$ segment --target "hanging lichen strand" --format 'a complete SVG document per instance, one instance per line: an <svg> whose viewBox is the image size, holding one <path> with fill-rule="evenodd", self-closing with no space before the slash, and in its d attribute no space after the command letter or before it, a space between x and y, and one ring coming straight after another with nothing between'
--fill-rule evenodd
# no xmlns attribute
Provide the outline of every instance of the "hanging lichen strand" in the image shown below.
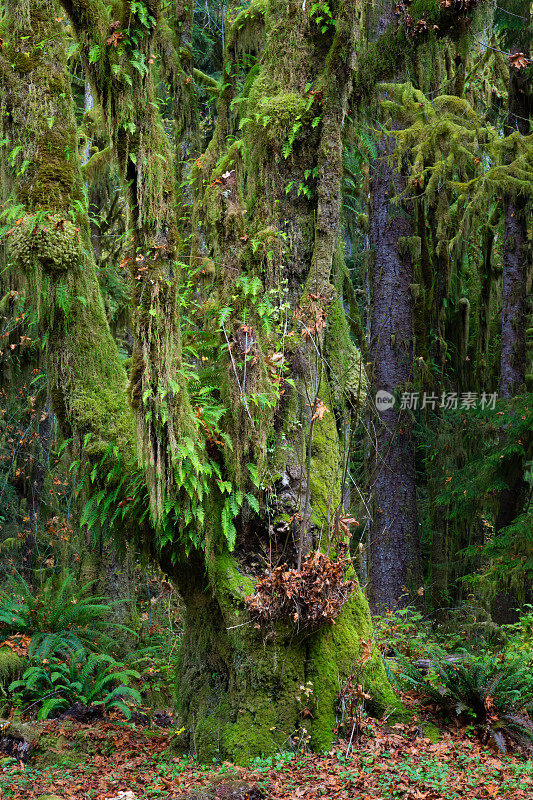
<svg viewBox="0 0 533 800"><path fill-rule="evenodd" d="M74 438L74 450L87 467L86 476L94 468L94 484L110 493L119 491L116 476L108 472L116 457L109 452L114 448L126 470L135 464L133 415L124 401L127 388L127 378L106 320L91 247L86 201L77 153L77 135L61 24L57 23L58 7L52 0L37 0L26 6L8 1L3 22L5 45L0 55L2 72L2 137L4 151L2 185L7 203L16 213L12 228L6 235L11 280L22 280L27 303L37 312L46 343L46 356L52 402L64 436Z"/></svg>
<svg viewBox="0 0 533 800"><path fill-rule="evenodd" d="M147 477L152 515L164 543L168 542L170 517L175 517L175 502L185 480L182 469L183 447L195 450L196 425L189 406L182 367L180 320L180 278L177 260L181 244L177 224L180 214L173 153L163 127L154 80L153 62L160 46L165 50L167 63L172 62L172 84L175 90L179 83L182 97L190 97L187 76L181 66L180 55L158 2L147 4L118 4L112 17L108 4L98 0L87 0L75 3L66 1L61 3L68 13L77 35L83 60L96 97L103 109L121 176L128 189L130 222L133 234L130 263L134 284L134 312L135 342L131 380L132 403L137 419L140 453ZM183 119L189 124L190 104L182 102Z"/></svg>

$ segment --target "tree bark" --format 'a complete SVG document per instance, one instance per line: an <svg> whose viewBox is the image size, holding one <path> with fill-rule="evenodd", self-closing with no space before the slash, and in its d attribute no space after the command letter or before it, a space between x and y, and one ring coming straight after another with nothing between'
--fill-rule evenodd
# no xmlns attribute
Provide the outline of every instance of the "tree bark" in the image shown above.
<svg viewBox="0 0 533 800"><path fill-rule="evenodd" d="M410 249L413 233L412 211L401 202L394 204L393 199L403 193L407 184L393 157L394 139L384 137L380 143L371 179L370 235L373 251L371 272L372 294L371 336L370 352L373 363L373 394L408 391L413 379L413 299L411 289L413 281L413 268ZM369 597L373 608L380 613L406 604L410 573L417 570L418 528L412 419L409 411L398 409L398 398L395 405L377 409L372 479L373 518L370 533L370 576Z"/></svg>
<svg viewBox="0 0 533 800"><path fill-rule="evenodd" d="M524 386L526 361L526 288L528 269L528 242L526 209L527 199L525 192L516 191L507 194L504 200L505 206L502 289L502 332L500 394L505 398L510 398ZM523 70L516 67L511 63L509 74L509 96L506 135L510 135L516 131L521 136L527 136L530 131L530 115L532 108L532 94L528 79ZM529 25L518 35L521 40L512 48L513 52L522 51L527 56L531 49ZM527 12L530 19L530 7Z"/></svg>
<svg viewBox="0 0 533 800"><path fill-rule="evenodd" d="M500 394L501 398L511 398L524 386L526 363L526 325L527 321L526 304L527 253L528 242L527 237L526 198L519 196L507 198L505 211L503 257L502 302L502 332Z"/></svg>
<svg viewBox="0 0 533 800"><path fill-rule="evenodd" d="M526 298L529 256L527 207L528 199L524 193L516 192L505 197L502 288L502 323L500 377L500 397L509 401L525 388L527 311ZM522 511L529 487L525 479L525 458L520 454L514 453L507 457L502 465L507 488L501 490L495 524L496 534L515 520ZM528 135L530 128L531 92L526 79L519 70L510 66L507 136L516 131L522 136ZM498 592L492 608L493 618L500 623L515 622L518 603L516 592L510 588ZM507 435L502 430L501 437L502 443L506 443ZM524 51L529 52L529 42L525 42Z"/></svg>

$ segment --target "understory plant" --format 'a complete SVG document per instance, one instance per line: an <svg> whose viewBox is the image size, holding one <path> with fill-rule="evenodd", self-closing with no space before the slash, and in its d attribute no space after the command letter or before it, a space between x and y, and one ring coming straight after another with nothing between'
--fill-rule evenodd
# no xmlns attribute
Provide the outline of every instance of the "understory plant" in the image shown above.
<svg viewBox="0 0 533 800"><path fill-rule="evenodd" d="M72 654L82 649L93 651L112 650L116 642L112 634L125 627L109 619L115 604L103 598L90 595L92 582L77 588L75 574L71 573L58 583L55 576L49 577L36 592L22 576L13 577L10 588L0 592L0 643L13 634L23 634L30 637L29 656L39 659L47 658L52 654Z"/></svg>
<svg viewBox="0 0 533 800"><path fill-rule="evenodd" d="M110 655L91 653L81 649L63 661L57 656L33 662L25 671L21 679L13 682L8 689L12 694L12 702L22 713L29 712L32 708L36 710L38 719L46 719L64 712L76 703L95 708L101 707L107 711L113 708L120 709L128 719L131 713L128 703L140 704L141 700L139 692L129 685L130 681L140 679L139 673L116 661Z"/></svg>
<svg viewBox="0 0 533 800"><path fill-rule="evenodd" d="M428 653L427 672L399 653L397 662L398 676L404 688L414 690L424 702L450 717L456 717L474 726L483 742L491 742L505 755L509 746L522 746L533 754L533 722L529 714L533 708L533 677L528 660L519 654L503 652L498 655L489 652L479 655L463 650L451 658L443 648L435 646Z"/></svg>

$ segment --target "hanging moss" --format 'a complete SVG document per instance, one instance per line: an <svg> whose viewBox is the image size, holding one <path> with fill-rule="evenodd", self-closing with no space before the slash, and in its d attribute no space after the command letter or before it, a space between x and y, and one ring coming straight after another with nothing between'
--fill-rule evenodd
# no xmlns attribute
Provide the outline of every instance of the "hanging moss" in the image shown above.
<svg viewBox="0 0 533 800"><path fill-rule="evenodd" d="M26 300L38 314L41 331L46 335L46 355L52 404L64 436L73 438L73 446L89 473L94 467L98 476L93 486L103 489L112 462L111 449L116 446L126 466L134 468L136 461L134 446L134 419L127 402L127 378L107 322L92 252L82 179L77 156L77 133L65 64L66 57L56 5L50 0L40 0L31 4L30 17L21 33L20 44L9 28L9 24L21 25L21 17L7 15L8 34L11 44L36 55L31 70L15 74L2 100L4 107L11 108L11 115L3 117L4 134L14 146L20 145L14 167L16 174L16 201L26 207L8 239L10 264L26 281ZM124 519L124 532L133 533L129 520Z"/></svg>
<svg viewBox="0 0 533 800"><path fill-rule="evenodd" d="M242 52L258 52L261 48L264 38L264 34L266 18L268 7L268 0L252 0L249 6L241 11L235 19L231 27L228 35L227 46L228 50L235 50L237 53Z"/></svg>

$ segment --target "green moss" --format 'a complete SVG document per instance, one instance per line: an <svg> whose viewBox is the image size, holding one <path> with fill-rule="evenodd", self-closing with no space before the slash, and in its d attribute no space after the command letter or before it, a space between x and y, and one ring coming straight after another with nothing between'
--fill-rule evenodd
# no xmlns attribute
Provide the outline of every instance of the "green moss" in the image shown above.
<svg viewBox="0 0 533 800"><path fill-rule="evenodd" d="M15 739L28 742L33 744L37 740L39 733L37 728L30 724L22 723L15 719L16 720L9 721L5 729L8 734Z"/></svg>
<svg viewBox="0 0 533 800"><path fill-rule="evenodd" d="M240 12L235 19L228 34L228 38L227 45L228 49L234 48L238 51L243 52L256 52L260 49L264 36L265 23L268 5L268 0L252 0L249 6Z"/></svg>
<svg viewBox="0 0 533 800"><path fill-rule="evenodd" d="M360 102L363 98L372 96L378 83L397 74L398 64L403 62L405 55L414 47L407 38L404 29L390 24L377 41L370 45L366 53L361 55L354 80L353 91L354 99Z"/></svg>
<svg viewBox="0 0 533 800"><path fill-rule="evenodd" d="M420 260L421 254L421 238L418 236L413 236L409 237L398 237L398 251L401 257L410 257L414 265Z"/></svg>
<svg viewBox="0 0 533 800"><path fill-rule="evenodd" d="M322 379L319 389L318 396L328 410L321 419L317 419L314 424L311 445L311 472L310 476L312 523L329 535L329 530L340 502L342 477L342 468L340 455L339 438L333 408L332 397L326 380Z"/></svg>
<svg viewBox="0 0 533 800"><path fill-rule="evenodd" d="M290 640L285 637L288 632L280 628L277 633L282 637L279 648L274 637L271 641L247 634L246 656L242 653L234 675L240 686L240 694L235 699L233 718L224 729L223 744L237 764L249 763L250 758L261 755L272 755L287 745L287 737L295 733L299 724L299 704L297 699L305 674L305 648L298 643L290 644ZM249 648L255 640L255 647Z"/></svg>
<svg viewBox="0 0 533 800"><path fill-rule="evenodd" d="M235 446L225 453L224 471L234 486L247 490L246 462L253 461L272 483L291 466L299 469L310 458L310 500L313 526L328 534L340 501L343 463L335 412L345 420L348 396L355 403L362 383L359 353L351 341L342 305L342 291L332 285L332 259L339 246L339 216L342 173L342 121L347 110L335 93L344 79L338 63L348 61L357 37L347 35L361 18L362 4L343 4L343 36L327 56L334 33L310 35L309 14L302 10L301 0L270 0L265 5L265 48L246 80L243 94L235 105L243 123L229 105L238 87L236 51L245 46L247 11L237 19L242 28L229 38L215 132L195 171L197 194L193 230L199 230L195 255L215 262L213 301L198 323L211 333L217 309L231 305L232 315L227 324L228 337L244 319L255 331L258 356L247 374L246 391L255 422L250 424L230 359L225 355L217 385L228 412L222 421ZM347 677L357 655L361 636L371 637L370 619L365 599L357 597L340 616L336 624L309 637L289 624L253 625L241 602L254 588L246 569L256 521L262 539L264 520L241 519L235 557L226 551L219 523L220 511L215 502L206 512L205 550L199 557L198 575L178 576L187 611L179 672L179 703L195 751L202 760L220 756L245 764L252 756L269 754L291 746L303 731L301 688L313 673L317 680L316 743L332 742L339 677ZM288 277L290 303L313 306L312 294L327 297L329 335L324 348L335 362L331 375L321 375L318 396L330 411L315 421L310 443L309 387L316 381L312 344L298 335L285 338L284 354L296 387L288 386L280 399L272 392L272 409L252 407L251 394L268 391L265 356L279 350L280 331L261 322L250 301L235 283L240 275L260 278L266 294ZM377 654L367 675L378 710L394 702ZM321 187L295 200L286 190L289 183L303 180ZM235 168L237 186L217 185L216 178ZM322 180L312 176L318 155L325 167ZM326 133L321 135L327 96L329 117ZM208 568L205 586L198 577L204 565ZM262 25L251 35L263 36ZM242 138L230 146L234 134ZM342 661L337 670L337 651Z"/></svg>
<svg viewBox="0 0 533 800"><path fill-rule="evenodd" d="M442 740L444 734L441 730L431 723L427 722L424 722L419 725L422 731L422 736L428 739L432 742L436 743Z"/></svg>
<svg viewBox="0 0 533 800"><path fill-rule="evenodd" d="M361 352L351 340L348 322L340 300L337 298L330 304L328 317L329 323L326 341L327 362L331 365L330 378L333 398L337 406L342 407L345 403L352 411L357 411L362 408L366 400L367 388L367 379L362 358Z"/></svg>
<svg viewBox="0 0 533 800"><path fill-rule="evenodd" d="M74 744L64 736L59 734L49 734L45 733L40 737L37 752L35 756L37 764L42 768L51 767L59 767L68 768L75 767L86 761L88 757L87 753L83 753L76 749Z"/></svg>
<svg viewBox="0 0 533 800"><path fill-rule="evenodd" d="M102 180L103 176L107 175L113 162L113 155L111 145L93 153L89 159L82 167L83 174L86 180L90 181L91 185L96 185Z"/></svg>
<svg viewBox="0 0 533 800"><path fill-rule="evenodd" d="M7 688L10 683L22 675L22 673L26 666L26 659L23 658L15 653L9 647L0 647L0 684Z"/></svg>
<svg viewBox="0 0 533 800"><path fill-rule="evenodd" d="M40 795L35 798L35 800L62 800L62 798L61 798L56 795L47 794L45 795Z"/></svg>
<svg viewBox="0 0 533 800"><path fill-rule="evenodd" d="M305 97L294 92L281 93L271 96L260 96L256 105L253 105L253 99L262 81L258 81L254 86L254 94L250 94L248 113L253 113L255 121L254 131L258 135L265 136L269 140L281 143L288 137L295 123L302 121L305 116L308 103Z"/></svg>
<svg viewBox="0 0 533 800"><path fill-rule="evenodd" d="M283 737L276 733L276 725L278 718L279 706L277 710L271 699L266 696L262 698L254 698L252 710L245 708L238 710L238 721L226 725L223 734L223 744L227 752L232 753L235 764L248 764L253 757L273 755L282 748Z"/></svg>
<svg viewBox="0 0 533 800"><path fill-rule="evenodd" d="M98 467L104 453L117 445L123 464L136 465L134 446L134 419L127 403L127 378L107 322L93 256L82 179L77 152L77 135L61 25L50 12L50 4L44 0L31 3L29 19L17 18L17 25L24 25L24 47L38 55L32 71L20 79L8 101L16 110L8 130L14 147L19 144L15 166L19 173L16 188L17 201L27 207L8 241L10 263L26 280L26 298L39 316L40 329L48 337L46 354L52 403L65 437L70 437L88 470ZM108 470L101 469L95 484L101 488Z"/></svg>
<svg viewBox="0 0 533 800"><path fill-rule="evenodd" d="M222 553L215 555L208 555L208 572L210 581L216 594L228 602L235 600L242 600L254 592L254 582L248 577L239 572L235 558L225 549Z"/></svg>
<svg viewBox="0 0 533 800"><path fill-rule="evenodd" d="M35 216L28 215L14 228L10 238L10 255L18 263L30 263L36 259L46 272L62 272L72 269L80 268L81 259L79 229L69 221L57 214L50 214L40 223Z"/></svg>
<svg viewBox="0 0 533 800"><path fill-rule="evenodd" d="M415 21L423 18L428 22L436 23L440 18L440 6L438 0L413 0L409 7L409 14Z"/></svg>
<svg viewBox="0 0 533 800"><path fill-rule="evenodd" d="M336 720L336 698L348 676L354 674L363 686L365 691L371 695L371 704L375 713L398 711L400 707L398 700L391 689L385 671L380 653L375 649L370 661L363 670L357 664L362 655L360 640L372 640L372 624L367 601L359 590L351 599L333 625L315 635L310 645L308 674L313 684L313 692L317 700L316 713L310 727L312 747L319 751L330 748L333 738L333 730Z"/></svg>
<svg viewBox="0 0 533 800"><path fill-rule="evenodd" d="M370 223L369 218L367 214L359 214L357 218L357 223L359 227L364 233L368 233L370 228Z"/></svg>
<svg viewBox="0 0 533 800"><path fill-rule="evenodd" d="M72 731L68 737L61 733L50 733L45 729L38 738L35 759L40 768L51 767L74 768L98 755L105 756L110 756L115 748L112 731L108 736L98 740L93 739L87 730Z"/></svg>

